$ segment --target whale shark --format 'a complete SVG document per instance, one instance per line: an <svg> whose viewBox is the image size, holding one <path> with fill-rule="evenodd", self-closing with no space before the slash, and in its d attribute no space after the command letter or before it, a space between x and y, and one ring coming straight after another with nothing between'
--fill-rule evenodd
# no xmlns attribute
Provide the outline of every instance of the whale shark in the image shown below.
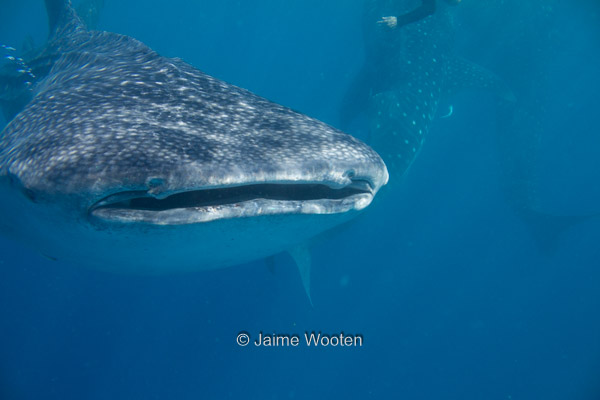
<svg viewBox="0 0 600 400"><path fill-rule="evenodd" d="M393 28L381 23L383 17L401 15L414 9L420 4L420 0L365 0L363 19L363 34L365 46L365 60L364 65L351 84L344 99L341 111L342 127L347 127L357 114L366 113L369 121L369 143L383 158L390 171L391 182L399 182L416 158L428 135L431 123L436 116L441 103L462 89L478 89L489 90L508 102L514 102L514 95L505 83L494 73L455 54L452 17L447 7L440 3L436 13L411 24Z"/></svg>
<svg viewBox="0 0 600 400"><path fill-rule="evenodd" d="M154 274L228 267L286 251L306 258L302 248L309 239L349 220L366 208L389 178L383 159L365 143L324 123L209 76L181 60L161 56L136 39L116 33L88 30L67 0L45 0L51 32L46 46L31 60L26 60L37 77L30 88L23 89L5 101L14 115L0 135L0 231L49 257L85 267L131 273ZM308 262L301 262L301 272L307 288Z"/></svg>
<svg viewBox="0 0 600 400"><path fill-rule="evenodd" d="M541 160L544 140L557 133L548 122L554 120L547 101L556 95L548 90L553 87L547 66L556 58L557 43L552 41L537 41L538 37L549 37L554 34L553 27L557 26L556 18L561 15L559 2L552 0L546 3L547 8L541 13L536 5L520 2L491 2L473 14L482 25L510 19L524 23L509 24L501 29L494 29L494 40L508 50L509 67L504 64L505 74L509 74L511 85L518 92L514 102L498 98L495 111L496 149L501 164L500 179L500 188L507 204L529 232L540 254L547 257L555 255L559 247L561 235L573 227L599 217L599 212L581 212L577 210L554 210L548 207L547 200L543 195L543 180L539 174L543 164Z"/></svg>

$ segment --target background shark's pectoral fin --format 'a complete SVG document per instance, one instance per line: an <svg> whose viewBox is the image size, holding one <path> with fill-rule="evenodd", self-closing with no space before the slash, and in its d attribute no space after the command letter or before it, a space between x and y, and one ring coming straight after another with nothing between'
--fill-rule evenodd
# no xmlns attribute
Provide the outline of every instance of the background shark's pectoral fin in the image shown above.
<svg viewBox="0 0 600 400"><path fill-rule="evenodd" d="M299 245L289 251L290 254L294 260L299 270L305 291L308 297L311 306L313 306L311 297L310 284L310 278L311 258L309 249L307 245Z"/></svg>
<svg viewBox="0 0 600 400"><path fill-rule="evenodd" d="M516 102L516 96L507 84L498 76L493 72L479 65L460 57L453 57L448 61L447 70L447 81L446 86L448 95L452 95L464 89L479 89L489 91L495 94L504 100L511 102Z"/></svg>

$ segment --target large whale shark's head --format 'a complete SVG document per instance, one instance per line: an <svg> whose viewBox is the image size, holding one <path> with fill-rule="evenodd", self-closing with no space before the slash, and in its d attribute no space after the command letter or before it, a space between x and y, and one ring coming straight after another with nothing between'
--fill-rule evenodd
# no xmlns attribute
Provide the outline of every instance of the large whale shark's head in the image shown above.
<svg viewBox="0 0 600 400"><path fill-rule="evenodd" d="M37 83L31 102L7 125L0 138L0 166L3 226L50 256L108 268L141 270L152 269L211 268L237 263L279 252L346 220L370 204L377 191L388 181L387 169L379 156L367 145L323 123L204 74L180 60L163 58L135 39L115 34L74 30L67 39L49 46L54 56L49 74Z"/></svg>

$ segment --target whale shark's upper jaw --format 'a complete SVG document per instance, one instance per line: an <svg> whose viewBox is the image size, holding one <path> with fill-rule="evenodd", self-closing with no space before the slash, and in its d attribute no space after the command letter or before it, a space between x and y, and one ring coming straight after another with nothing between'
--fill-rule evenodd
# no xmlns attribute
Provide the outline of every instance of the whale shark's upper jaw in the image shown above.
<svg viewBox="0 0 600 400"><path fill-rule="evenodd" d="M347 178L348 183L343 185L333 182L271 182L267 183L249 182L242 184L191 189L158 196L148 191L121 191L103 198L89 208L89 217L95 221L129 223L142 223L154 225L176 225L202 223L224 219L244 218L270 215L301 214L333 214L361 210L370 204L381 183L374 184L368 179Z"/></svg>

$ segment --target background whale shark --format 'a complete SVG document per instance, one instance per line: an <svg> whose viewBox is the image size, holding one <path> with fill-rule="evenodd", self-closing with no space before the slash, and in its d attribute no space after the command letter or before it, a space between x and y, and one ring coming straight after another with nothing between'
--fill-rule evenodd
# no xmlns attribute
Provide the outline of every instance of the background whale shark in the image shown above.
<svg viewBox="0 0 600 400"><path fill-rule="evenodd" d="M571 227L597 217L600 213L587 210L572 212L553 210L547 206L549 194L544 193L543 186L560 187L560 183L554 179L545 185L542 171L545 161L543 157L543 143L557 133L560 127L547 124L553 118L547 104L539 99L552 97L551 89L553 77L547 73L540 73L558 56L555 49L560 39L555 36L555 20L559 11L558 3L553 0L545 3L541 13L536 4L524 4L509 11L518 19L526 22L519 31L510 31L506 30L497 32L498 39L520 57L513 61L513 67L502 66L510 72L511 86L518 88L516 102L499 102L497 109L497 144L498 154L502 164L500 184L507 202L517 217L521 219L531 233L539 250L544 254L551 255L555 253L562 233ZM535 42L535 48L529 39L538 35L549 38L543 45ZM504 15L507 4L498 3L499 16ZM517 72L513 70L517 64L519 68ZM578 7L585 6L582 2Z"/></svg>
<svg viewBox="0 0 600 400"><path fill-rule="evenodd" d="M107 32L88 31L68 1L46 0L51 38L34 60L27 60L37 78L31 89L22 90L28 101L15 95L11 111L18 111L0 137L1 227L4 232L28 244L49 257L100 269L152 273L218 268L233 265L285 251L303 254L293 249L315 235L348 220L370 204L378 190L387 182L387 170L381 158L367 145L327 125L206 75L180 60L163 58L134 38ZM308 263L301 264L306 285Z"/></svg>
<svg viewBox="0 0 600 400"><path fill-rule="evenodd" d="M540 126L534 122L541 116L535 111L539 84L526 73L528 82L518 82L518 87L533 87L530 91L520 91L517 97L508 85L493 72L456 54L453 12L461 12L463 7L447 7L440 1L436 13L417 22L395 28L379 23L384 16L401 15L420 5L420 0L366 0L363 27L365 47L365 63L347 92L342 109L342 126L347 126L358 113L366 112L369 123L369 142L383 157L390 171L390 184L397 184L416 158L426 139L433 119L437 116L450 116L453 110L439 107L450 104L451 98L463 89L482 90L494 94L497 117L496 136L502 171L500 184L508 204L528 228L542 252L551 253L556 249L559 234L573 225L587 220L598 214L582 215L558 215L541 211L539 194L535 189L536 154L542 134ZM534 62L524 62L517 65L531 65L536 66ZM512 45L519 46L520 35Z"/></svg>
<svg viewBox="0 0 600 400"><path fill-rule="evenodd" d="M451 15L446 7L439 6L436 13L421 20L401 27L392 28L378 22L385 16L399 15L414 9L420 4L419 0L396 1L392 0L366 0L363 24L365 48L365 63L346 95L342 109L342 127L347 126L359 112L367 112L369 123L369 142L383 157L390 171L392 183L397 182L414 161L426 138L441 101L462 89L477 88L490 90L509 101L514 101L514 96L508 87L493 73L456 55L454 49L454 32Z"/></svg>

